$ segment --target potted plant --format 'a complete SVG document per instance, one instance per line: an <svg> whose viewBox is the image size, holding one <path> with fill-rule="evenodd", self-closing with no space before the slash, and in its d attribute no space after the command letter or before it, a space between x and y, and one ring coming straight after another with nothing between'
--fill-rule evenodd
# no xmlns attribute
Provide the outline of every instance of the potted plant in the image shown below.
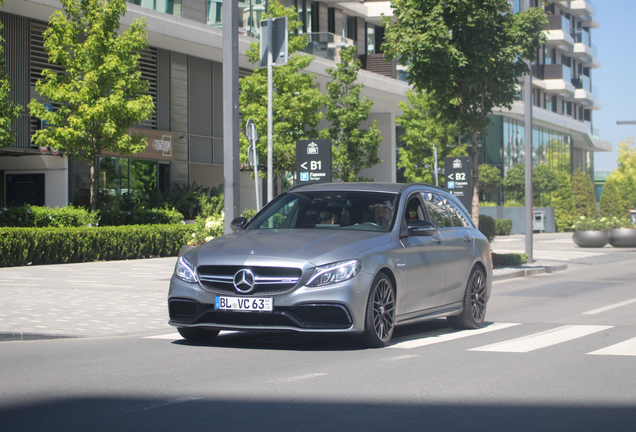
<svg viewBox="0 0 636 432"><path fill-rule="evenodd" d="M608 221L606 217L600 218L588 218L582 215L580 218L576 219L572 228L575 230L573 237L574 243L581 247L603 247L609 243L609 235L606 230Z"/></svg>
<svg viewBox="0 0 636 432"><path fill-rule="evenodd" d="M632 224L630 219L625 217L621 218L613 217L609 222L608 226L609 242L613 247L636 247L636 228L634 224Z"/></svg>

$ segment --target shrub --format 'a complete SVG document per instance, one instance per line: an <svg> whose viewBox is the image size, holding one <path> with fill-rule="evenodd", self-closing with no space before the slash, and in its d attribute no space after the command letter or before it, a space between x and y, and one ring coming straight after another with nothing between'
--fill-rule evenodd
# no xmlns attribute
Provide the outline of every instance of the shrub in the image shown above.
<svg viewBox="0 0 636 432"><path fill-rule="evenodd" d="M511 234L512 226L512 220L504 219L496 219L495 222L495 227L496 227L495 231L497 236L507 236Z"/></svg>
<svg viewBox="0 0 636 432"><path fill-rule="evenodd" d="M526 205L523 202L511 199L507 200L506 200L504 204L504 207L523 207Z"/></svg>
<svg viewBox="0 0 636 432"><path fill-rule="evenodd" d="M518 266L524 264L528 262L528 255L525 253L512 253L500 254L492 253L492 260L494 268L501 267L514 266Z"/></svg>
<svg viewBox="0 0 636 432"><path fill-rule="evenodd" d="M14 206L0 209L0 227L68 227L95 226L98 222L97 214L91 213L84 209L71 206L61 208L57 207L53 208L41 206L36 206L27 205L23 206Z"/></svg>
<svg viewBox="0 0 636 432"><path fill-rule="evenodd" d="M618 217L616 218L626 217L629 215L627 203L623 198L620 190L620 186L616 180L610 175L606 181L600 197L600 212L602 216L609 217Z"/></svg>
<svg viewBox="0 0 636 432"><path fill-rule="evenodd" d="M496 207L497 205L497 203L496 202L480 201L479 204L480 207Z"/></svg>
<svg viewBox="0 0 636 432"><path fill-rule="evenodd" d="M173 224L182 223L184 218L182 214L173 208L153 209L141 209L134 209L129 211L125 210L103 210L99 212L99 222L100 226L144 225L157 224Z"/></svg>
<svg viewBox="0 0 636 432"><path fill-rule="evenodd" d="M195 225L189 225L194 227L194 231L188 240L187 245L194 246L198 246L224 234L225 225L224 220L224 212L219 213L206 218L202 217L197 217Z"/></svg>
<svg viewBox="0 0 636 432"><path fill-rule="evenodd" d="M615 216L611 218L608 218L606 225L607 230L608 229L619 228L634 228L634 224L632 224L631 219L630 217L615 217Z"/></svg>
<svg viewBox="0 0 636 432"><path fill-rule="evenodd" d="M575 231L603 231L609 229L609 219L604 217L600 218L590 218L585 216L581 216L576 219L572 227Z"/></svg>
<svg viewBox="0 0 636 432"><path fill-rule="evenodd" d="M572 184L570 175L565 172L558 172L558 179L559 187L552 193L552 205L555 210L555 220L558 233L559 232L563 232L572 231L572 226L574 222L574 212L575 204Z"/></svg>
<svg viewBox="0 0 636 432"><path fill-rule="evenodd" d="M487 238L489 243L492 243L496 235L496 230L495 219L489 216L485 215L479 215L479 229L482 233Z"/></svg>
<svg viewBox="0 0 636 432"><path fill-rule="evenodd" d="M171 225L106 227L36 228L0 228L0 267L39 264L74 263L101 260L111 260L134 259L146 256L176 256L181 246L184 245L191 228L186 225Z"/></svg>
<svg viewBox="0 0 636 432"><path fill-rule="evenodd" d="M588 174L587 174L579 170L572 175L572 184L574 199L574 216L584 216L588 218L596 218L598 214L593 184Z"/></svg>

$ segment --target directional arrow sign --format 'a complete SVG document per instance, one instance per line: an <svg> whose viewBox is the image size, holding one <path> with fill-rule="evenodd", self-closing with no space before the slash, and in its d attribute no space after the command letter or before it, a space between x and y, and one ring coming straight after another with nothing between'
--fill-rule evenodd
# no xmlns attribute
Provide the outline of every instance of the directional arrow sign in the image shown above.
<svg viewBox="0 0 636 432"><path fill-rule="evenodd" d="M307 161L305 162L301 164L300 163L300 167L306 170L307 170L307 164L308 162Z"/></svg>
<svg viewBox="0 0 636 432"><path fill-rule="evenodd" d="M449 175L448 176L449 179L453 180L454 176L454 173Z"/></svg>

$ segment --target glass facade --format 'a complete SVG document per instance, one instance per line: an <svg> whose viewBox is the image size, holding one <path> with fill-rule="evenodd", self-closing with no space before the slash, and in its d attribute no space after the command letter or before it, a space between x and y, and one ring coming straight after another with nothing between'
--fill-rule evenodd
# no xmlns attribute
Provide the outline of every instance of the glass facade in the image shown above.
<svg viewBox="0 0 636 432"><path fill-rule="evenodd" d="M525 150L524 141L525 131L524 122L503 116L492 116L493 123L484 137L485 146L482 156L484 163L502 167L504 175L516 164L525 163ZM533 145L532 156L534 165L545 163L555 170L570 172L571 166L572 139L570 135L543 127L533 126Z"/></svg>
<svg viewBox="0 0 636 432"><path fill-rule="evenodd" d="M115 157L99 157L99 198L98 205L103 208L114 209L126 209L148 205L153 199L153 195L160 190L168 186L169 182L162 178L168 175L168 164L161 164L153 160L149 160ZM163 187L159 189L159 182Z"/></svg>

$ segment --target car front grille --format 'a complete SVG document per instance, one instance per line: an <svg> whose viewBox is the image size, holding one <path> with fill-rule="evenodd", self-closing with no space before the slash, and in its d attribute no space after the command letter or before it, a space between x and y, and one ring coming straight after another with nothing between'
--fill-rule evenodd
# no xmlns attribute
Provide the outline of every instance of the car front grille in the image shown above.
<svg viewBox="0 0 636 432"><path fill-rule="evenodd" d="M244 266L211 266L207 265L197 267L198 275L202 286L207 289L219 293L226 294L251 296L258 295L271 295L287 293L295 287L300 279L302 272L301 268L278 267ZM254 288L248 293L243 293L238 291L234 285L234 276L241 270L250 270L254 276Z"/></svg>

